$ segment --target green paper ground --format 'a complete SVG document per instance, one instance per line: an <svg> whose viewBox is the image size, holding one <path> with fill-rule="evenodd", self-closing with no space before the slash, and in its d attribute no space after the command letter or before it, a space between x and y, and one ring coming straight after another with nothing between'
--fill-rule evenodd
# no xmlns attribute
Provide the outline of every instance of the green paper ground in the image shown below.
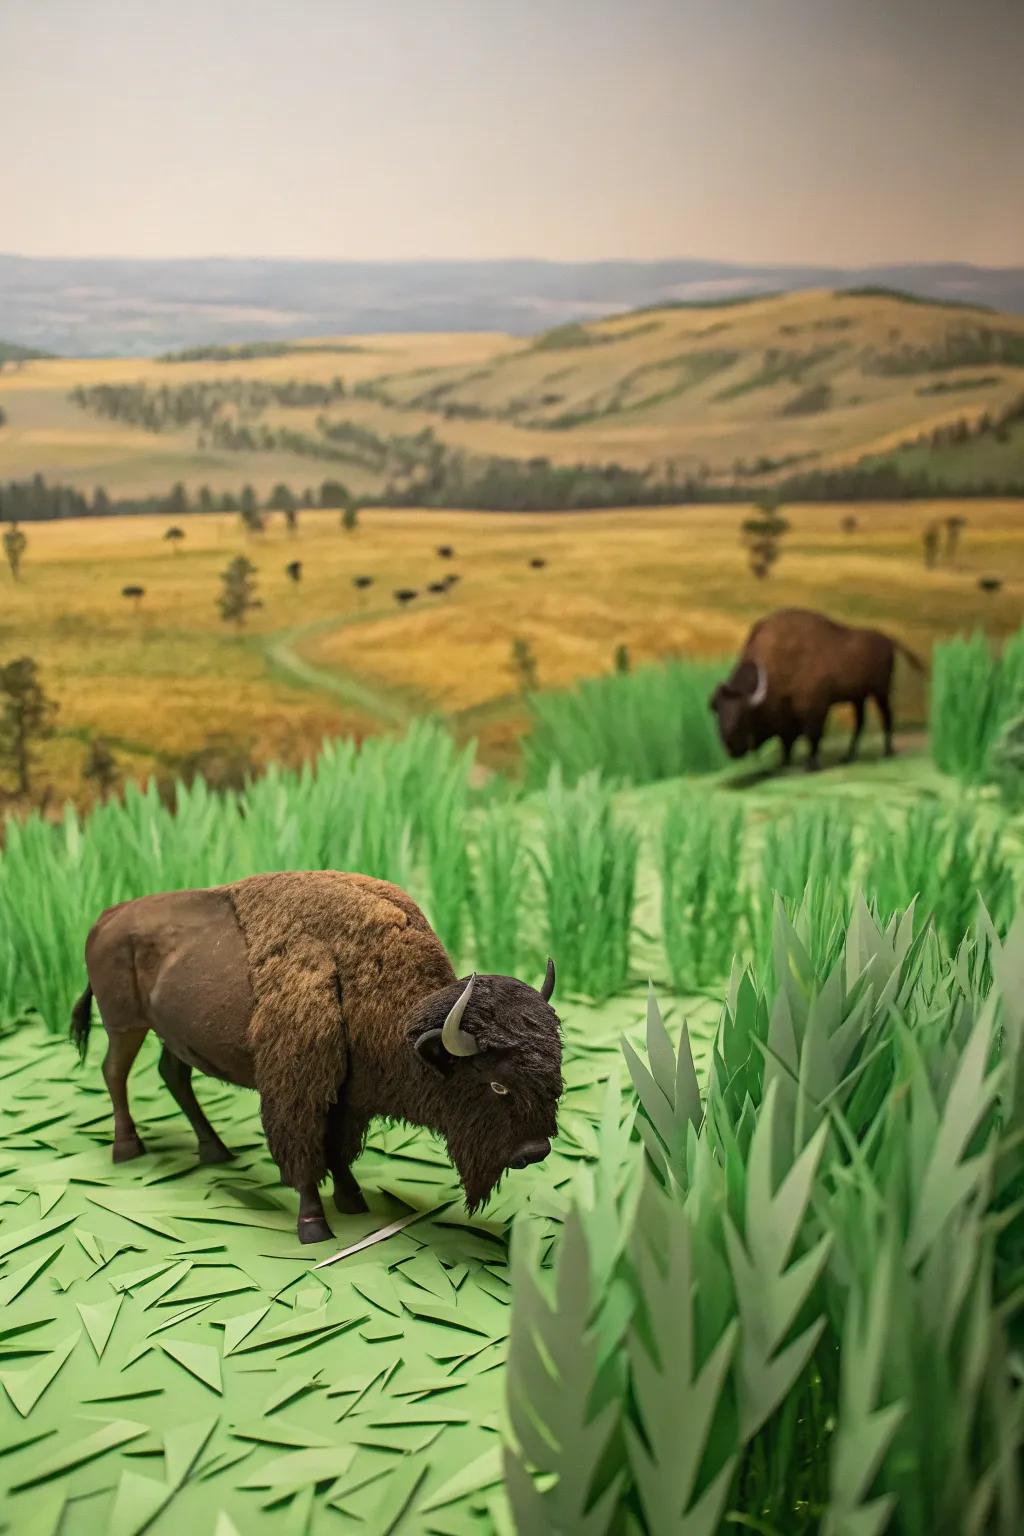
<svg viewBox="0 0 1024 1536"><path fill-rule="evenodd" d="M507 1229L513 1212L554 1201L594 1146L593 1129L623 1030L638 1038L645 1009L640 989L602 1008L564 1003L567 1089L555 1151L545 1165L508 1177L484 1212L468 1220L444 1151L424 1134L379 1127L357 1169L372 1210L362 1218L331 1216L337 1245L301 1248L295 1237L296 1196L281 1186L260 1131L255 1096L200 1078L197 1092L237 1160L214 1169L197 1166L191 1132L155 1073L155 1050L148 1047L131 1077L132 1107L149 1153L117 1168L110 1162L110 1112L96 1048L80 1071L68 1043L24 1025L0 1041L0 1528L24 1536L130 1536L188 1531L190 1536L292 1536L338 1530L459 1534L509 1529L500 1482L500 1421L508 1314ZM409 1212L428 1213L396 1235L321 1271L314 1264ZM703 999L684 1010L698 1042L709 1038L719 1010Z"/></svg>

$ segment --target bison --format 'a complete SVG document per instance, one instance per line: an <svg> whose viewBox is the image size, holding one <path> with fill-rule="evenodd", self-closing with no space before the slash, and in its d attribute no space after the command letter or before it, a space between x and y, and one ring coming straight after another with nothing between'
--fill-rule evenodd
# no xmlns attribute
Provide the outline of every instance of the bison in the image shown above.
<svg viewBox="0 0 1024 1536"><path fill-rule="evenodd" d="M193 1069L259 1093L263 1130L283 1180L299 1193L298 1238L307 1244L331 1238L317 1185L331 1173L337 1210L351 1214L367 1209L351 1169L375 1117L429 1128L445 1141L471 1213L485 1201L506 1171L543 1160L550 1150L562 1088L560 1020L550 1004L556 977L551 960L539 991L504 974L457 978L444 947L411 897L390 883L356 874L322 871L258 875L221 887L151 895L112 907L99 916L84 947L89 982L72 1013L71 1036L84 1060L95 996L109 1040L102 1071L114 1108L113 1161L133 1159L146 1151L130 1114L126 1079L149 1029L161 1040L160 1076L197 1134L200 1162L221 1162L231 1157L197 1101L191 1082Z"/></svg>
<svg viewBox="0 0 1024 1536"><path fill-rule="evenodd" d="M756 623L748 635L740 658L729 677L715 689L708 703L717 716L722 741L731 758L739 758L775 736L781 739L784 765L790 762L793 746L800 736L806 737L810 748L807 769L819 768L819 747L830 707L846 701L854 706L855 722L846 760L853 760L864 723L866 699L873 698L883 721L886 756L893 755L890 686L897 649L919 670L925 670L922 661L906 647L877 630L845 626L811 610L779 610Z"/></svg>

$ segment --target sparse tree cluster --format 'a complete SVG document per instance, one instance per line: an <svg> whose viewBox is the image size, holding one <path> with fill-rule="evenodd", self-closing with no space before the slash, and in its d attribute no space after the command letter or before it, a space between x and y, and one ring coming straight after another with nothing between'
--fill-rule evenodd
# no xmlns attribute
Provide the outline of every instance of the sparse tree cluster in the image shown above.
<svg viewBox="0 0 1024 1536"><path fill-rule="evenodd" d="M21 566L27 546L27 537L16 522L4 529L3 542L4 553L11 572L12 578L16 581L20 579Z"/></svg>

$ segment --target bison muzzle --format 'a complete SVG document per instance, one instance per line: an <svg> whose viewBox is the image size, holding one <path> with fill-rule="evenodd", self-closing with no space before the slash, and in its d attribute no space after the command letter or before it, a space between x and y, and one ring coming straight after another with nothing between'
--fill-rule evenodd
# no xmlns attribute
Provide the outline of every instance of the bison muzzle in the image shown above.
<svg viewBox="0 0 1024 1536"><path fill-rule="evenodd" d="M367 1209L351 1167L375 1118L425 1127L443 1138L460 1178L470 1212L482 1205L507 1170L539 1162L549 1153L562 1091L560 1022L550 1003L556 976L551 960L540 990L503 974L458 978L438 937L411 898L394 885L359 875L322 871L261 875L218 888L151 895L101 913L85 942L89 984L72 1012L71 1035L84 1059L95 996L109 1041L102 1069L114 1109L113 1161L132 1159L145 1151L128 1107L127 1076L149 1029L161 1039L160 1076L197 1134L200 1161L217 1163L231 1157L199 1105L191 1083L193 1069L259 1092L263 1130L283 1180L299 1192L298 1236L305 1243L331 1238L317 1186L330 1172L337 1210L351 1214Z"/></svg>

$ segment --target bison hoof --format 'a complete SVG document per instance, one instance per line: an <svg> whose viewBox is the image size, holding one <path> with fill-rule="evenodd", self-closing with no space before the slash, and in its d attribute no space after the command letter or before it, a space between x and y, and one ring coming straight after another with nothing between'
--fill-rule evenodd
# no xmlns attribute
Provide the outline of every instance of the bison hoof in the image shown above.
<svg viewBox="0 0 1024 1536"><path fill-rule="evenodd" d="M146 1148L138 1136L114 1142L112 1149L112 1159L114 1163L126 1162L145 1154Z"/></svg>
<svg viewBox="0 0 1024 1536"><path fill-rule="evenodd" d="M333 1200L334 1206L339 1213L347 1215L358 1215L368 1212L367 1204L358 1186L350 1190L335 1190Z"/></svg>
<svg viewBox="0 0 1024 1536"><path fill-rule="evenodd" d="M306 1218L300 1217L298 1223L298 1236L301 1243L306 1244L316 1243L333 1240L333 1233L325 1218L321 1216Z"/></svg>
<svg viewBox="0 0 1024 1536"><path fill-rule="evenodd" d="M213 1143L200 1143L198 1151L199 1163L204 1164L218 1164L232 1161L235 1154L220 1141Z"/></svg>

